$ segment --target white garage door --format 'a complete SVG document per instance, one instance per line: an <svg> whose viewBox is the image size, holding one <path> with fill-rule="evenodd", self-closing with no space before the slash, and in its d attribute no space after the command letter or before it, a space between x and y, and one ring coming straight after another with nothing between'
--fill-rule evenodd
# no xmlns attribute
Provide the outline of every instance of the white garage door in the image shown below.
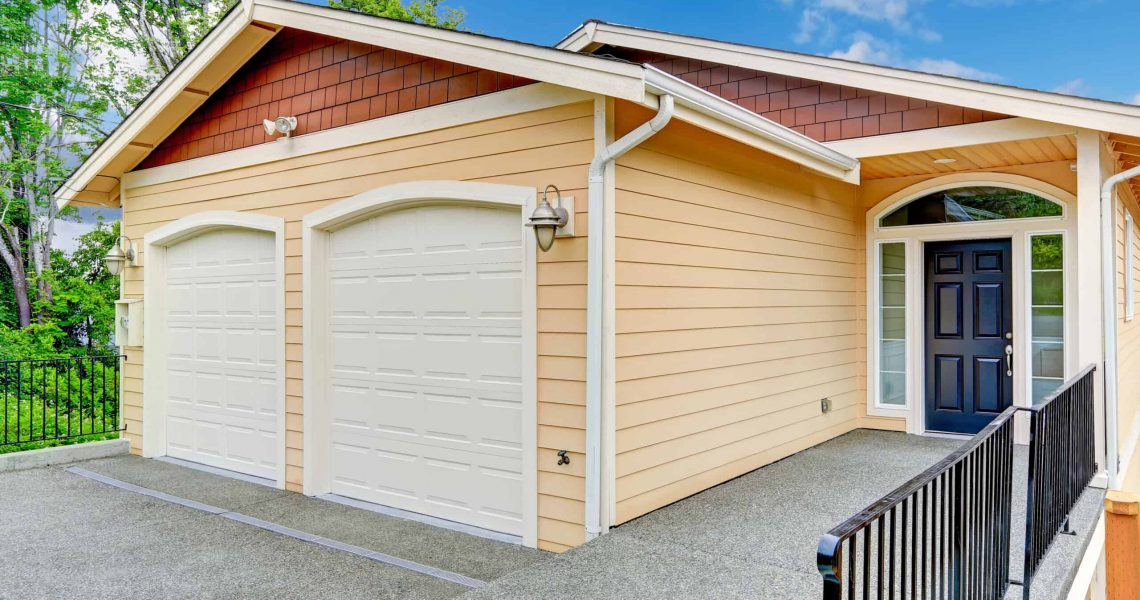
<svg viewBox="0 0 1140 600"><path fill-rule="evenodd" d="M436 205L399 210L349 226L331 235L329 259L329 393L331 420L330 484L331 492L507 533L522 534L521 364L522 250L519 211L479 207Z"/></svg>
<svg viewBox="0 0 1140 600"><path fill-rule="evenodd" d="M166 253L166 279L165 313L169 344L167 351L167 455L270 479L277 479L278 375L281 341L277 332L278 301L274 235L240 228L209 232L171 246Z"/></svg>

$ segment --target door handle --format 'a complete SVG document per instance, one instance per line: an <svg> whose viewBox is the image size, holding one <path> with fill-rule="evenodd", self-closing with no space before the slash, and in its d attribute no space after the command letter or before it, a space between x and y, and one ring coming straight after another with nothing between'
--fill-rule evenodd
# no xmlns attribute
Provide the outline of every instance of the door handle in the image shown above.
<svg viewBox="0 0 1140 600"><path fill-rule="evenodd" d="M1012 362L1013 348L1012 344L1007 344L1005 348L1006 368L1007 368L1006 375L1011 377L1013 373L1012 368Z"/></svg>

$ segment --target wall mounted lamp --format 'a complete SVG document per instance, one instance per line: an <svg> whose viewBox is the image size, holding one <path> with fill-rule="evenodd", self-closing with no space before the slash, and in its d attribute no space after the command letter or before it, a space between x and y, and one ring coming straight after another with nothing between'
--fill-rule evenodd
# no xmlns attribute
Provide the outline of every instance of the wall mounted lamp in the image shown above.
<svg viewBox="0 0 1140 600"><path fill-rule="evenodd" d="M538 246L544 253L552 247L558 229L566 226L569 221L569 211L563 206L561 194L557 187L549 184L544 191L541 200L528 220L527 226L533 228ZM548 193L552 190L556 193L557 206L551 206L548 200Z"/></svg>
<svg viewBox="0 0 1140 600"><path fill-rule="evenodd" d="M117 275L121 272L124 265L133 266L135 258L135 252L132 241L127 236L119 236L115 243L106 255L104 260L106 268L111 275Z"/></svg>

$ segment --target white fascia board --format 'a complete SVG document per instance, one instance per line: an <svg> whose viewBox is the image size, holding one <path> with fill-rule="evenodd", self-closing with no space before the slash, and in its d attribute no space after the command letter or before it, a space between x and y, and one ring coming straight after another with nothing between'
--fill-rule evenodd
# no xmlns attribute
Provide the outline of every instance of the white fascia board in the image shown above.
<svg viewBox="0 0 1140 600"><path fill-rule="evenodd" d="M830 58L781 51L687 36L601 23L597 23L590 37L578 36L560 43L559 48L577 51L591 44L610 45L684 57L872 90L892 94L1103 131L1140 136L1140 106L1070 96Z"/></svg>
<svg viewBox="0 0 1140 600"><path fill-rule="evenodd" d="M646 66L646 89L653 94L667 94L672 96L678 106L676 116L681 119L797 163L825 175L851 183L859 183L859 161L795 131L771 121L747 109L652 67Z"/></svg>
<svg viewBox="0 0 1140 600"><path fill-rule="evenodd" d="M258 21L297 28L349 40L394 48L407 52L511 74L637 102L642 98L644 83L641 66L624 62L484 36L435 28L287 0L254 0L253 18Z"/></svg>
<svg viewBox="0 0 1140 600"><path fill-rule="evenodd" d="M202 70L212 62L228 44L240 34L250 22L247 10L233 9L191 52L128 116L110 135L59 188L56 200L61 208L65 206L78 194L140 133L150 124L151 120L177 98Z"/></svg>
<svg viewBox="0 0 1140 600"><path fill-rule="evenodd" d="M997 120L929 129L827 142L826 146L849 156L860 158L929 151L982 144L997 143L1054 136L1075 134L1078 128L1072 126L1018 117Z"/></svg>

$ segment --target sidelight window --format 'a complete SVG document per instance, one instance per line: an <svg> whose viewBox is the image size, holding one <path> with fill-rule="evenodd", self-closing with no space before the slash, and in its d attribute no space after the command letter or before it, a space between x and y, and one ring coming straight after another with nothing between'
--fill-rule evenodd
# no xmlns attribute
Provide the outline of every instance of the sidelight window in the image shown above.
<svg viewBox="0 0 1140 600"><path fill-rule="evenodd" d="M878 269L879 292L878 297L879 335L879 395L878 402L880 406L897 408L906 406L906 315L907 311L906 292L906 247L904 242L888 242L879 244Z"/></svg>
<svg viewBox="0 0 1140 600"><path fill-rule="evenodd" d="M1049 394L1057 389L1064 381L1065 348L1064 329L1064 242L1061 233L1030 236L1031 338L1031 396L1034 404L1038 404Z"/></svg>

